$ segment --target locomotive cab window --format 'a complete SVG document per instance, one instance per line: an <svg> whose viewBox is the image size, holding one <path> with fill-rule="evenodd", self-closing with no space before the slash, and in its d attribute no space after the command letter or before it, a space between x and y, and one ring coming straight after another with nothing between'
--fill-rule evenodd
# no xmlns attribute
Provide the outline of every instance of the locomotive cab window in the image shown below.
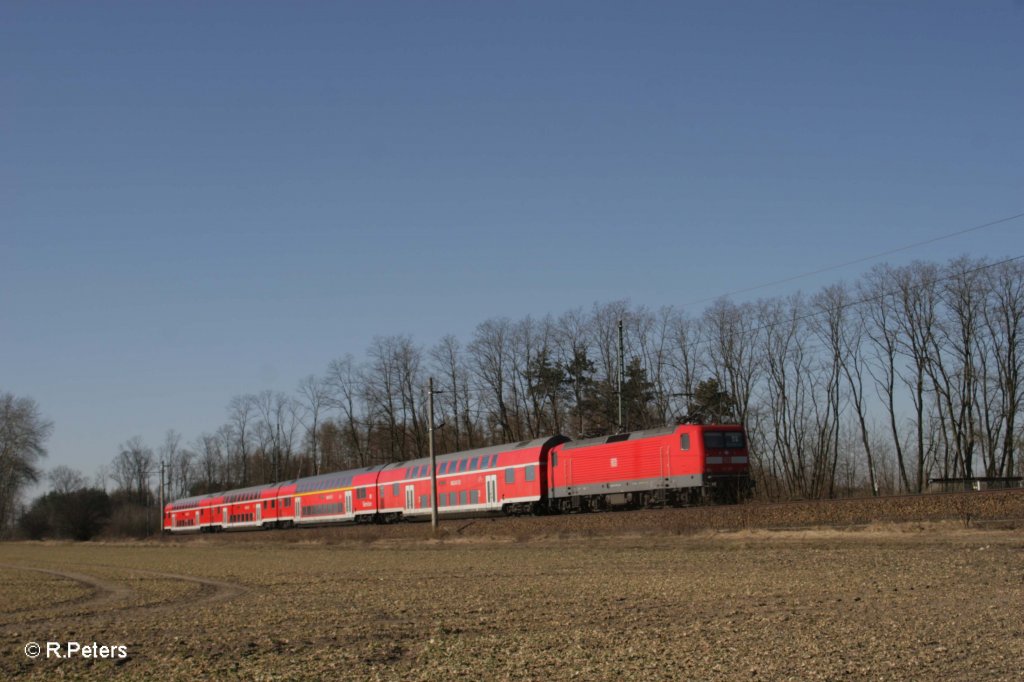
<svg viewBox="0 0 1024 682"><path fill-rule="evenodd" d="M690 447L690 434L686 433L681 435L680 441L681 445L681 450L685 451L689 451Z"/></svg>
<svg viewBox="0 0 1024 682"><path fill-rule="evenodd" d="M743 432L737 431L729 431L724 433L725 447L731 449L740 449L745 447L745 441Z"/></svg>
<svg viewBox="0 0 1024 682"><path fill-rule="evenodd" d="M742 431L728 431L724 432L718 431L709 431L704 434L704 446L708 449L740 449L745 447L745 439Z"/></svg>

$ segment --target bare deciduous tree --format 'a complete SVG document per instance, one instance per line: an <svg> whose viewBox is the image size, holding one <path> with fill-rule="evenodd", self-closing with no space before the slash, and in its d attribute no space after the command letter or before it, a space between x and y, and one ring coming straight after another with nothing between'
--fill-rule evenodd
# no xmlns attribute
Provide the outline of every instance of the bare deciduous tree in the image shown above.
<svg viewBox="0 0 1024 682"><path fill-rule="evenodd" d="M310 374L299 382L298 392L300 397L302 423L305 428L305 436L310 449L309 454L314 474L320 474L322 462L319 455L318 440L322 414L329 402L329 392L326 382Z"/></svg>
<svg viewBox="0 0 1024 682"><path fill-rule="evenodd" d="M154 472L154 454L152 449L146 445L140 436L135 436L119 446L119 452L111 464L111 475L120 490L126 494L129 500L140 505L147 505L151 502L152 494L150 483L151 477Z"/></svg>
<svg viewBox="0 0 1024 682"><path fill-rule="evenodd" d="M56 467L48 473L47 478L49 479L51 490L59 494L68 494L87 487L87 481L84 475L79 471L63 465Z"/></svg>
<svg viewBox="0 0 1024 682"><path fill-rule="evenodd" d="M993 418L1001 422L1002 441L999 455L993 447L986 463L986 475L1015 476L1016 444L1020 436L1018 424L1024 395L1024 265L1019 261L1009 261L990 268L986 274L987 300L982 312L985 325L991 340L994 370L993 374L998 397L994 402L998 416Z"/></svg>
<svg viewBox="0 0 1024 682"><path fill-rule="evenodd" d="M26 397L17 397L10 393L1 393L0 398L0 532L6 529L13 520L14 509L24 488L39 480L38 460L46 456L45 442L53 431L53 424L42 416L35 401Z"/></svg>
<svg viewBox="0 0 1024 682"><path fill-rule="evenodd" d="M441 451L459 451L473 447L476 441L471 409L470 375L460 343L453 335L446 335L429 352L432 367L439 379L440 398L437 402L442 419L447 426L447 432L441 436L450 439L450 445Z"/></svg>
<svg viewBox="0 0 1024 682"><path fill-rule="evenodd" d="M252 430L252 424L255 418L257 397L252 394L233 397L228 406L229 424L235 437L232 451L237 456L240 470L238 480L241 486L249 486L250 478L250 452L253 435Z"/></svg>
<svg viewBox="0 0 1024 682"><path fill-rule="evenodd" d="M510 321L504 318L484 321L477 327L473 339L468 348L482 405L487 412L488 422L487 435L498 442L509 442L516 439L516 426L512 421L506 395L512 372L512 363L510 349L512 330Z"/></svg>
<svg viewBox="0 0 1024 682"><path fill-rule="evenodd" d="M348 454L337 463L360 468L370 463L369 450L369 441L372 428L372 421L366 411L365 400L366 393L364 377L350 354L343 358L335 360L329 364L325 381L328 390L330 406L339 411L340 423L339 429L344 435L342 441Z"/></svg>
<svg viewBox="0 0 1024 682"><path fill-rule="evenodd" d="M877 393L882 400L886 411L899 478L899 486L901 491L910 491L911 487L906 466L903 443L899 426L899 413L897 409L898 391L898 366L899 328L897 321L897 297L892 269L885 265L873 269L861 282L858 289L867 305L866 319L870 321L867 332L873 347L872 361L869 366L869 372L875 382Z"/></svg>
<svg viewBox="0 0 1024 682"><path fill-rule="evenodd" d="M266 390L255 396L256 430L262 457L259 483L284 480L286 478L296 478L301 472L293 468L293 460L295 441L299 426L296 403L285 392Z"/></svg>

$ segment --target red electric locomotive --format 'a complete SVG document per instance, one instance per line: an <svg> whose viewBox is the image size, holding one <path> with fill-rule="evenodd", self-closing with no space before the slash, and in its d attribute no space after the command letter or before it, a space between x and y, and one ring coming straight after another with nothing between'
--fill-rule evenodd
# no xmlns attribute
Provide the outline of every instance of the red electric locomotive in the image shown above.
<svg viewBox="0 0 1024 682"><path fill-rule="evenodd" d="M737 501L749 492L751 484L747 449L743 429L737 425L683 425L564 443L551 450L548 506L554 511L584 511L622 507L639 507L696 503L706 498L716 501Z"/></svg>

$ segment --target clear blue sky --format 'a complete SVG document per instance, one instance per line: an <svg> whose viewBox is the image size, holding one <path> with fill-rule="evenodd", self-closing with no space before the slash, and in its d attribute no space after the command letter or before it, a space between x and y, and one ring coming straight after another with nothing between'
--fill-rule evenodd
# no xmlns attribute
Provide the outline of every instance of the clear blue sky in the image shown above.
<svg viewBox="0 0 1024 682"><path fill-rule="evenodd" d="M158 3L6 2L0 5L0 390L33 397L56 426L45 468L66 464L92 474L133 434L156 446L170 427L191 438L222 423L231 396L271 388L291 391L299 379L349 351L360 358L373 336L408 332L425 345L450 332L465 340L485 318L537 316L621 298L652 307L694 301L908 244L1024 211L1024 8L1022 2L813 2L548 2ZM1024 220L894 255L889 261L1024 254ZM749 294L768 297L856 276L871 263Z"/></svg>

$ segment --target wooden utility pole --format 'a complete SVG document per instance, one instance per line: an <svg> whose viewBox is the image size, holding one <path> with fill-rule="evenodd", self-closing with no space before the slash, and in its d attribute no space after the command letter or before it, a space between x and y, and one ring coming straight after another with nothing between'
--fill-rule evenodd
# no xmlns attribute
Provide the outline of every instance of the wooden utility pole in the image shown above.
<svg viewBox="0 0 1024 682"><path fill-rule="evenodd" d="M163 521L165 501L165 462L161 459L160 466L159 504L158 516L159 522L159 533L163 534Z"/></svg>
<svg viewBox="0 0 1024 682"><path fill-rule="evenodd" d="M623 330L623 321L620 319L618 323L618 375L617 379L618 391L618 432L622 433L625 429L623 414L623 402L624 370L624 353Z"/></svg>
<svg viewBox="0 0 1024 682"><path fill-rule="evenodd" d="M437 482L436 459L434 445L434 397L433 378L429 376L428 383L428 447L430 462L431 488L431 517L432 531L436 534L438 527L438 501Z"/></svg>

